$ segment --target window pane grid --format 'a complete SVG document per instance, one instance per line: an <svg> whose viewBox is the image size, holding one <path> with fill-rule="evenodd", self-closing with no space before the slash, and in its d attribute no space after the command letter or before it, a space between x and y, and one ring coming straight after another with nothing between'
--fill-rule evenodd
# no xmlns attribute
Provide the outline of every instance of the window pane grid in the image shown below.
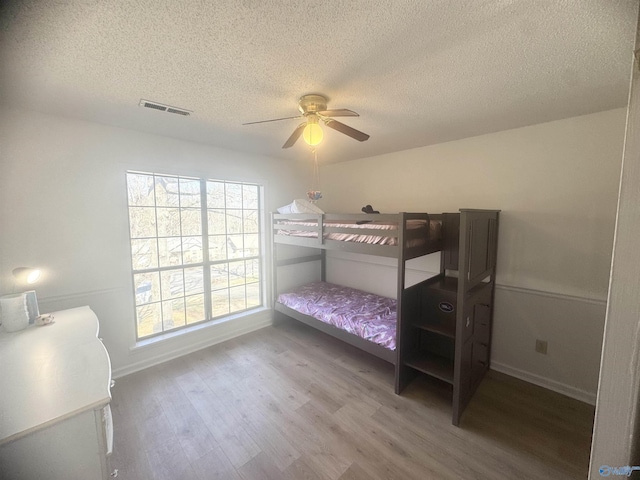
<svg viewBox="0 0 640 480"><path fill-rule="evenodd" d="M259 271L250 262L257 260L259 265L260 250L259 233L259 207L257 186L243 185L224 182L208 182L208 219L211 261L211 265L218 267L211 269L212 286L211 295L212 308L214 315L223 316L230 313L237 313L262 304L260 293ZM249 263L251 268L246 267ZM252 272L250 277L248 271Z"/></svg>
<svg viewBox="0 0 640 480"><path fill-rule="evenodd" d="M207 320L241 312L262 306L260 272L261 254L259 185L212 180L206 181L187 177L128 172L127 179L131 240L132 266L134 278L137 330L137 338L145 338Z"/></svg>

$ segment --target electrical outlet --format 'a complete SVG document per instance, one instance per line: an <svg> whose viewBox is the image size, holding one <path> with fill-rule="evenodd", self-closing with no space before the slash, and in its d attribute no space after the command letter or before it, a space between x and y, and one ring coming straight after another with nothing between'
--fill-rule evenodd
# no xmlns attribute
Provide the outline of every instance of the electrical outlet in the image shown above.
<svg viewBox="0 0 640 480"><path fill-rule="evenodd" d="M537 339L536 342L535 347L535 351L542 354L547 354L547 345L548 347L547 341Z"/></svg>

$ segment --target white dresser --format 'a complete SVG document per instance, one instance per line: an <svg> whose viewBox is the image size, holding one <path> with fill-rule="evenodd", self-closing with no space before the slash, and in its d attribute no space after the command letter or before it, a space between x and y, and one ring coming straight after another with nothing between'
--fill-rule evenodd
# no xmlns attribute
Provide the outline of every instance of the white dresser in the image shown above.
<svg viewBox="0 0 640 480"><path fill-rule="evenodd" d="M99 326L97 317L88 306L54 312L55 323L45 326L31 326L19 332L9 333L0 330L0 479L23 480L45 479L50 480L96 480L109 478L107 457L112 452L113 432L110 407L111 366L108 354L98 335Z"/></svg>

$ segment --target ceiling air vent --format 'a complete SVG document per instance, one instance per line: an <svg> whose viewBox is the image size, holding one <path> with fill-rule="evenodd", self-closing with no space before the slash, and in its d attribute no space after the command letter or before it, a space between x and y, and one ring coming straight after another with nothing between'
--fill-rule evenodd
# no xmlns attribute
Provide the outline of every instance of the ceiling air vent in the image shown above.
<svg viewBox="0 0 640 480"><path fill-rule="evenodd" d="M191 112L184 110L173 108L167 108L167 110L165 110L169 113L173 113L181 115L186 116L190 115Z"/></svg>
<svg viewBox="0 0 640 480"><path fill-rule="evenodd" d="M188 110L175 107L173 107L155 102L147 101L149 100L140 99L139 106L153 109L170 113L178 114L184 116L188 116L193 112Z"/></svg>

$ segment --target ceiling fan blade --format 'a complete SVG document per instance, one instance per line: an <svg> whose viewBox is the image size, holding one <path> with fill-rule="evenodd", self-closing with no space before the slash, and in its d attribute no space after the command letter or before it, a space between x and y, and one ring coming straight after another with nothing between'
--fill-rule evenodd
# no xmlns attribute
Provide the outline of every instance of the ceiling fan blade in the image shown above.
<svg viewBox="0 0 640 480"><path fill-rule="evenodd" d="M261 121L259 121L244 123L241 125L249 125L256 124L265 123L283 120L293 119L297 118L301 118L304 116L300 115L295 116L287 117L286 117Z"/></svg>
<svg viewBox="0 0 640 480"><path fill-rule="evenodd" d="M282 148L285 149L285 148L289 148L295 144L295 143L301 135L306 125L306 122L303 122L297 127L289 138L285 143Z"/></svg>
<svg viewBox="0 0 640 480"><path fill-rule="evenodd" d="M360 115L353 111L346 109L335 109L331 110L326 110L317 112L319 115L327 117L343 117L348 116L353 117L357 117Z"/></svg>
<svg viewBox="0 0 640 480"><path fill-rule="evenodd" d="M325 122L326 126L338 131L351 137L359 141L365 141L371 137L369 135L355 129L335 120L330 119Z"/></svg>

